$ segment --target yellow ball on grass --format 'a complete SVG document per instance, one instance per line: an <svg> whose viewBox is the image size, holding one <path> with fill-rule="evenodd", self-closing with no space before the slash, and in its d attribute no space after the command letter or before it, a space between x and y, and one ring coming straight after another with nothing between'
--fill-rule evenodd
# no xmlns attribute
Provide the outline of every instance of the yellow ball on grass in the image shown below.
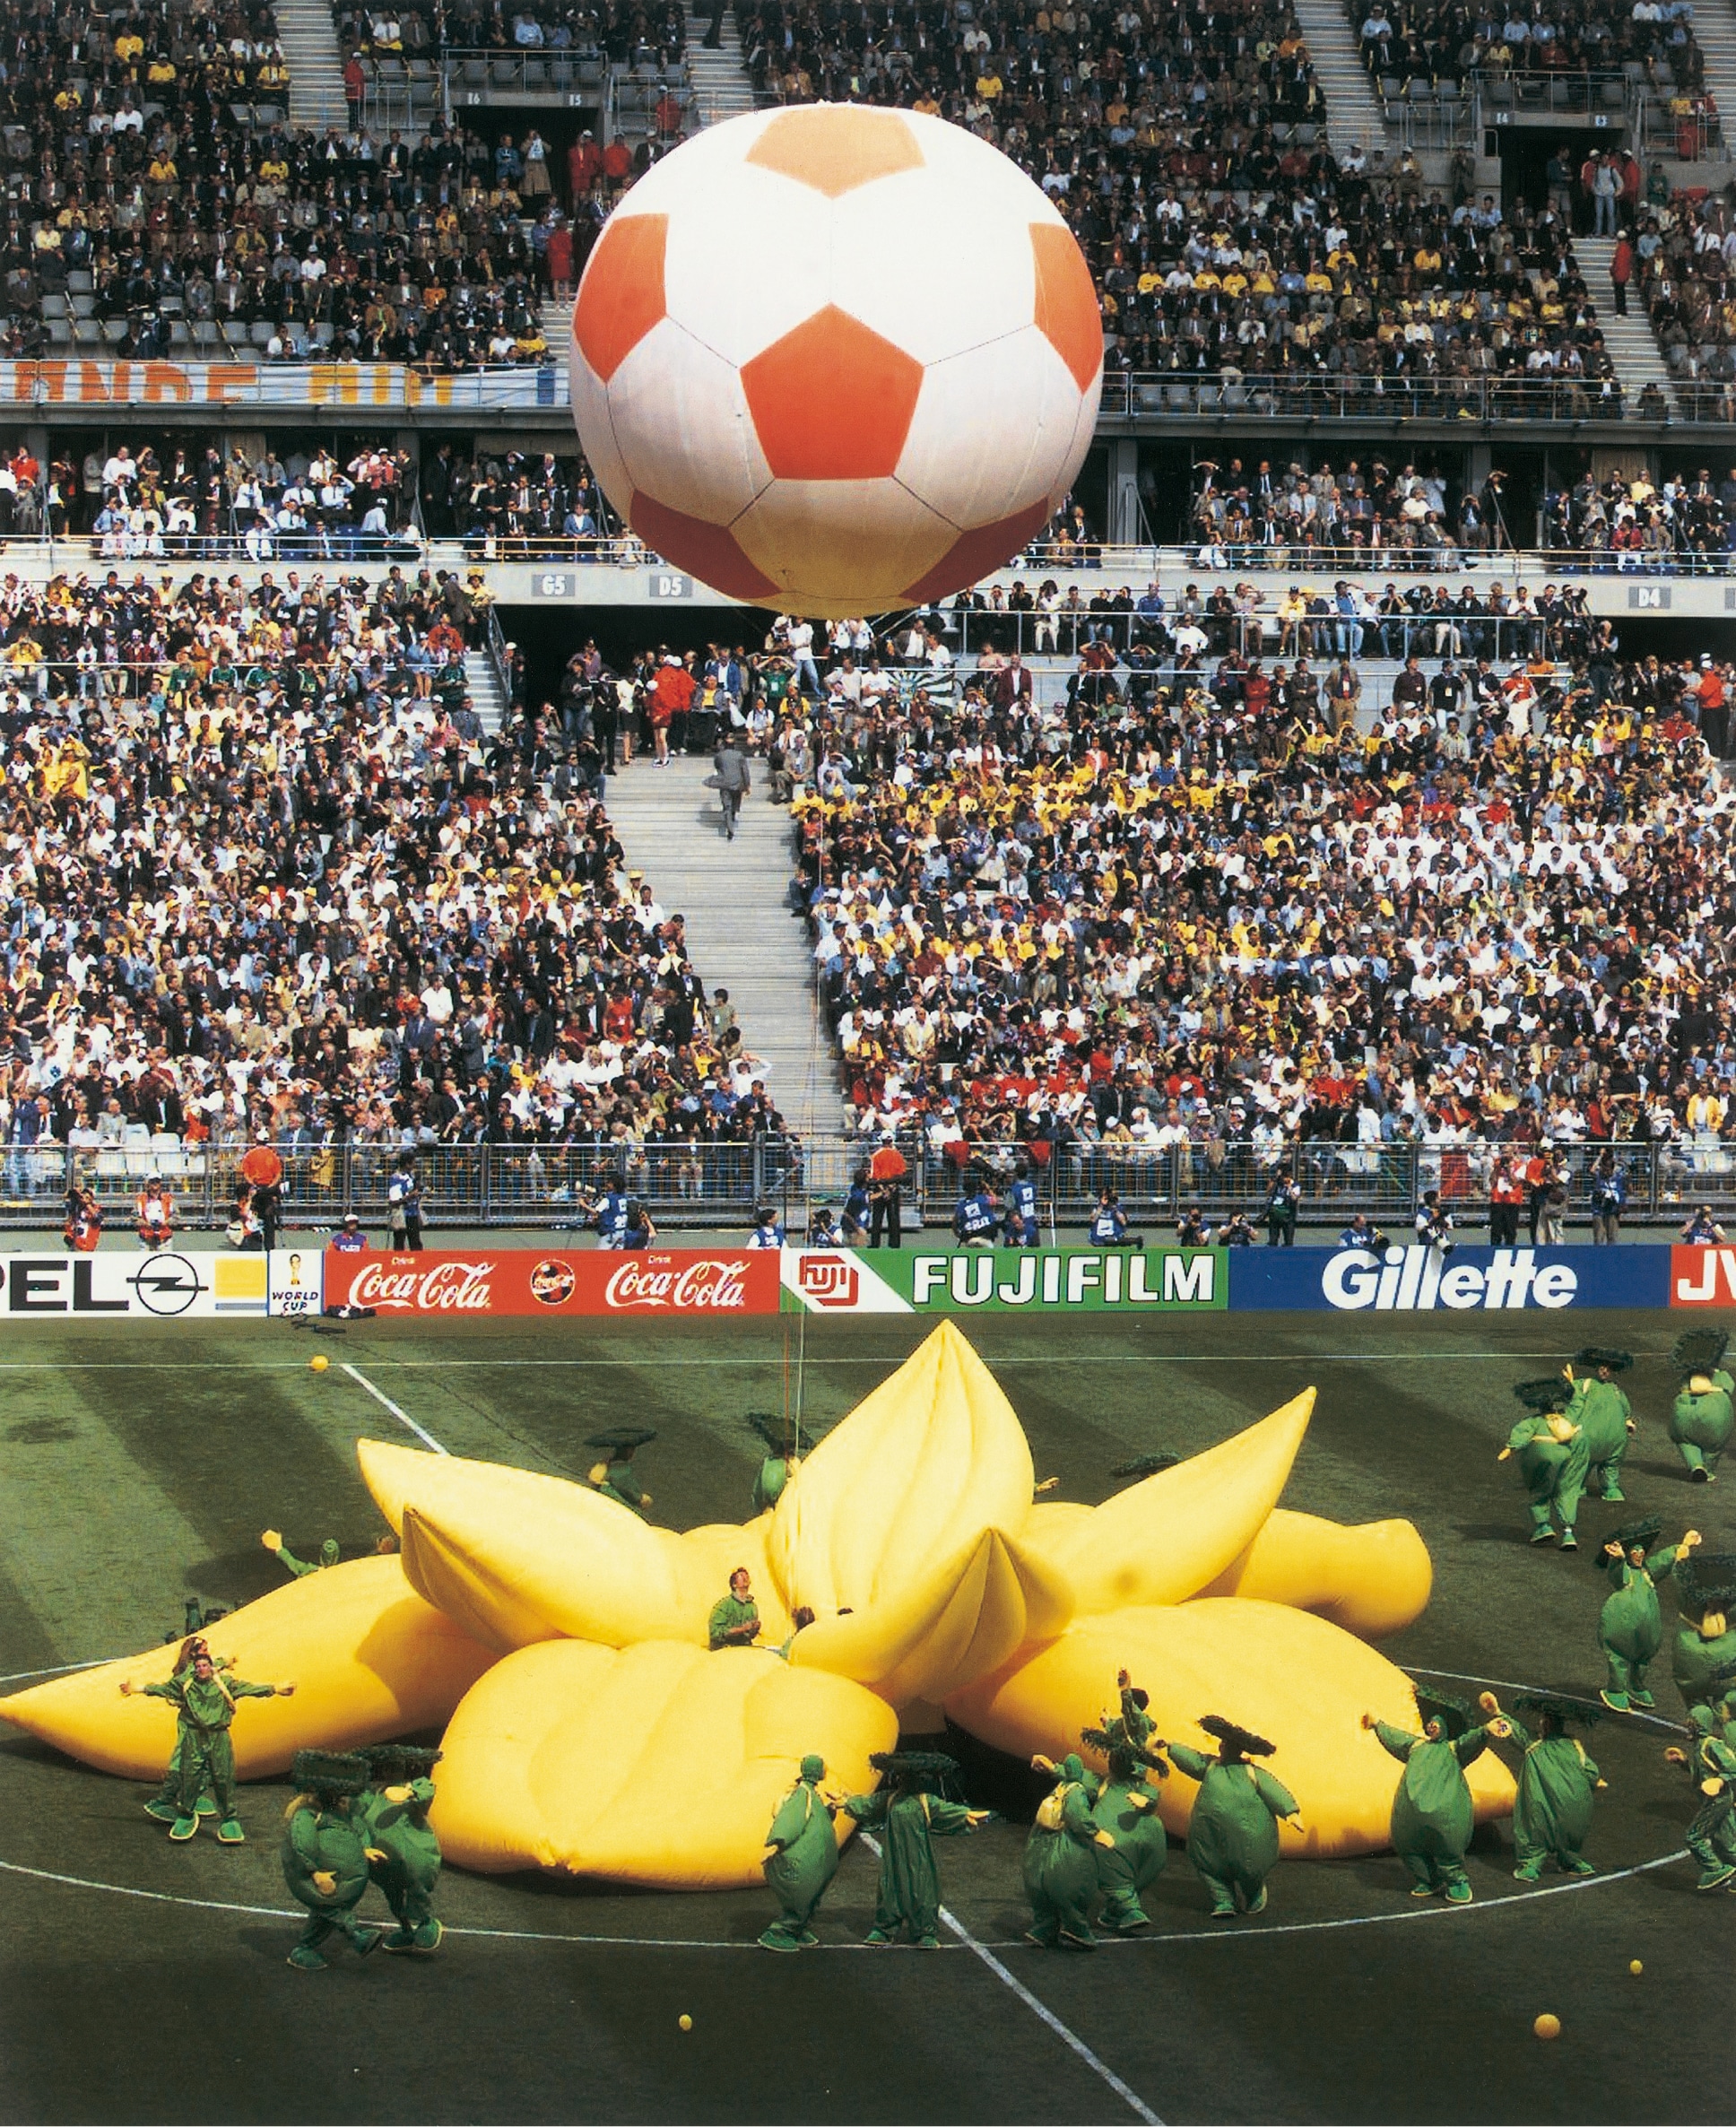
<svg viewBox="0 0 1736 2127"><path fill-rule="evenodd" d="M692 2028L692 2018L690 2014L682 2013L678 2020L680 2029L683 2032L690 2032Z"/></svg>
<svg viewBox="0 0 1736 2127"><path fill-rule="evenodd" d="M1560 2036L1561 2027L1560 2018L1548 2012L1537 2016L1533 2025L1534 2035L1541 2039L1551 2040Z"/></svg>
<svg viewBox="0 0 1736 2127"><path fill-rule="evenodd" d="M1629 1967L1630 1974L1634 1975L1640 1975L1644 1970L1644 1966L1642 1961L1636 1958L1630 1961Z"/></svg>
<svg viewBox="0 0 1736 2127"><path fill-rule="evenodd" d="M328 1369L330 1362L326 1355L317 1352L310 1359L308 1363L310 1370L316 1373L322 1373Z"/></svg>

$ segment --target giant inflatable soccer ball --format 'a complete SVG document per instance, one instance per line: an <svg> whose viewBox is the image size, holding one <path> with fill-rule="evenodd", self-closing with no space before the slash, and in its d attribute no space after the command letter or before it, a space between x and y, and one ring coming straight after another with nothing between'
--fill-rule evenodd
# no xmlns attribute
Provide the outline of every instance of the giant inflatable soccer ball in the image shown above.
<svg viewBox="0 0 1736 2127"><path fill-rule="evenodd" d="M1002 153L952 125L909 112L821 104L748 115L703 132L655 167L631 189L605 226L582 278L574 311L570 395L581 442L606 495L639 536L668 561L732 597L817 617L879 612L946 595L1006 562L1038 531L1066 492L1090 444L1102 380L1102 326L1089 269L1072 236L1047 198Z"/></svg>

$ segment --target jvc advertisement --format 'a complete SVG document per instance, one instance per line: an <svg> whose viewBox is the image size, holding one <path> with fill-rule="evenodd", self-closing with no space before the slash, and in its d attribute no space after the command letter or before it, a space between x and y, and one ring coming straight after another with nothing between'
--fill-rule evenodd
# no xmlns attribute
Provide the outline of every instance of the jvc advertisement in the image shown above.
<svg viewBox="0 0 1736 2127"><path fill-rule="evenodd" d="M1108 1250L927 1249L868 1251L785 1249L782 1269L786 1307L818 1313L967 1313L981 1311L1159 1312L1221 1310L1227 1306L1226 1256L1211 1249Z"/></svg>
<svg viewBox="0 0 1736 2127"><path fill-rule="evenodd" d="M1671 1250L1663 1246L1455 1247L1451 1251L1415 1244L1374 1250L1254 1247L1228 1252L1229 1305L1232 1310L1385 1312L1662 1307L1671 1304Z"/></svg>

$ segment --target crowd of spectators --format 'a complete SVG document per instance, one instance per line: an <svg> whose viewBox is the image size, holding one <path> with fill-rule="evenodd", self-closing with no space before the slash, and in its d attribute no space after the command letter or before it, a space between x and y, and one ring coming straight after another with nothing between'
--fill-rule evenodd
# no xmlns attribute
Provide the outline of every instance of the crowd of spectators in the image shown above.
<svg viewBox="0 0 1736 2127"><path fill-rule="evenodd" d="M1368 159L1349 150L1342 166L1320 147L1306 159L1306 196L1208 195L1162 186L1133 247L1124 239L1101 267L1106 316L1115 336L1113 363L1131 372L1211 375L1256 390L1263 383L1322 382L1375 408L1389 389L1459 403L1520 412L1540 386L1577 418L1619 418L1621 391L1565 221L1550 209L1535 214L1521 202L1508 216L1490 195L1449 198L1367 176Z"/></svg>
<svg viewBox="0 0 1736 2127"><path fill-rule="evenodd" d="M1688 410L1706 419L1736 421L1736 216L1725 198L1691 199L1682 195L1670 204L1650 206L1621 240L1631 245L1634 273L1664 361L1677 385L1685 388Z"/></svg>
<svg viewBox="0 0 1736 2127"><path fill-rule="evenodd" d="M1693 37L1693 0L1634 0L1631 7L1600 0L1525 0L1499 9L1469 5L1466 0L1347 0L1347 13L1358 31L1363 64L1373 77L1431 85L1458 83L1477 72L1499 76L1515 74L1562 74L1618 72L1635 65L1655 88L1694 88L1704 77L1704 57Z"/></svg>
<svg viewBox="0 0 1736 2127"><path fill-rule="evenodd" d="M404 4L358 5L348 0L334 0L334 22L343 50L373 58L433 56L448 50L529 53L556 51L603 59L618 65L667 67L680 61L686 45L686 11L673 0L647 6L638 0L605 0L598 6L580 0L404 0Z"/></svg>
<svg viewBox="0 0 1736 2127"><path fill-rule="evenodd" d="M269 1140L287 1155L308 1154L316 1189L337 1148L492 1143L590 1147L608 1175L769 1127L770 1098L725 1001L708 996L687 956L681 917L629 872L604 806L565 774L539 775L512 726L490 738L467 699L463 655L477 620L471 590L454 575L393 569L380 584L290 570L250 591L213 571L181 587L114 569L34 590L9 576L0 586L0 734L6 762L0 837L0 1136L13 1194L58 1189L66 1152L96 1154L137 1126L188 1149Z"/></svg>
<svg viewBox="0 0 1736 2127"><path fill-rule="evenodd" d="M1700 466L1691 474L1675 472L1655 484L1647 474L1612 473L1599 482L1589 470L1570 486L1552 491L1545 499L1546 541L1552 547L1590 551L1593 565L1619 570L1646 568L1697 572L1736 569L1736 465L1718 479L1710 466Z"/></svg>
<svg viewBox="0 0 1736 2127"><path fill-rule="evenodd" d="M1197 674L1214 657L1232 650L1252 656L1409 660L1588 659L1604 651L1612 626L1592 616L1584 586L1550 581L1534 594L1527 585L1498 581L1484 586L1387 582L1378 594L1341 577L1332 584L1290 585L1277 596L1248 578L1204 589L1194 580L1167 594L1155 583L1138 595L1124 585L1084 597L1074 586L1063 599L1051 578L1032 592L1028 585L960 594L949 612L930 624L949 654L957 647L947 637L967 633L972 648L1001 638L1024 651L1069 657L1107 644L1128 666L1127 687L1142 704L1169 671ZM1075 680L1098 692L1109 675L1101 669Z"/></svg>
<svg viewBox="0 0 1736 2127"><path fill-rule="evenodd" d="M1384 1148L1654 1141L1688 1149L1730 1101L1736 1053L1727 971L1736 943L1736 888L1726 856L1736 798L1710 758L1727 751L1731 672L1714 664L1622 663L1610 653L1410 690L1370 718L1341 719L1232 651L1194 682L1147 690L1115 666L1047 701L1016 662L993 657L968 679L958 710L937 716L922 690L874 699L829 673L819 700L786 697L772 751L794 800L802 894L857 1127L920 1130L955 1159L1016 1142L1029 1158L1138 1159L1187 1146L1196 1185L1240 1161L1272 1171L1293 1138L1325 1144L1324 1182L1371 1171ZM1476 1163L1460 1157L1446 1169L1448 1194L1471 1188Z"/></svg>
<svg viewBox="0 0 1736 2127"><path fill-rule="evenodd" d="M0 355L30 358L76 349L139 358L239 349L268 360L387 359L445 369L549 361L536 309L552 282L550 215L534 239L525 221L540 212L521 154L438 122L412 142L395 133L378 143L363 130L300 133L288 125L288 70L268 5L169 7L160 0L109 17L12 9L12 28L0 36L0 148L5 172L0 261Z"/></svg>

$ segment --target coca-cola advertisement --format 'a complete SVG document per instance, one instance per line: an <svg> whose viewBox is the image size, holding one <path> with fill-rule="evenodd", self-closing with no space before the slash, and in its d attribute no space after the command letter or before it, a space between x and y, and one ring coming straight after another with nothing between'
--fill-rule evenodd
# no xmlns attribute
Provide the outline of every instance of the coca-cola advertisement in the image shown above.
<svg viewBox="0 0 1736 2127"><path fill-rule="evenodd" d="M777 1314L779 1307L779 1268L777 1252L734 1249L560 1253L521 1246L462 1252L360 1255L333 1250L326 1255L326 1306L369 1310L380 1320L436 1316L691 1316Z"/></svg>

